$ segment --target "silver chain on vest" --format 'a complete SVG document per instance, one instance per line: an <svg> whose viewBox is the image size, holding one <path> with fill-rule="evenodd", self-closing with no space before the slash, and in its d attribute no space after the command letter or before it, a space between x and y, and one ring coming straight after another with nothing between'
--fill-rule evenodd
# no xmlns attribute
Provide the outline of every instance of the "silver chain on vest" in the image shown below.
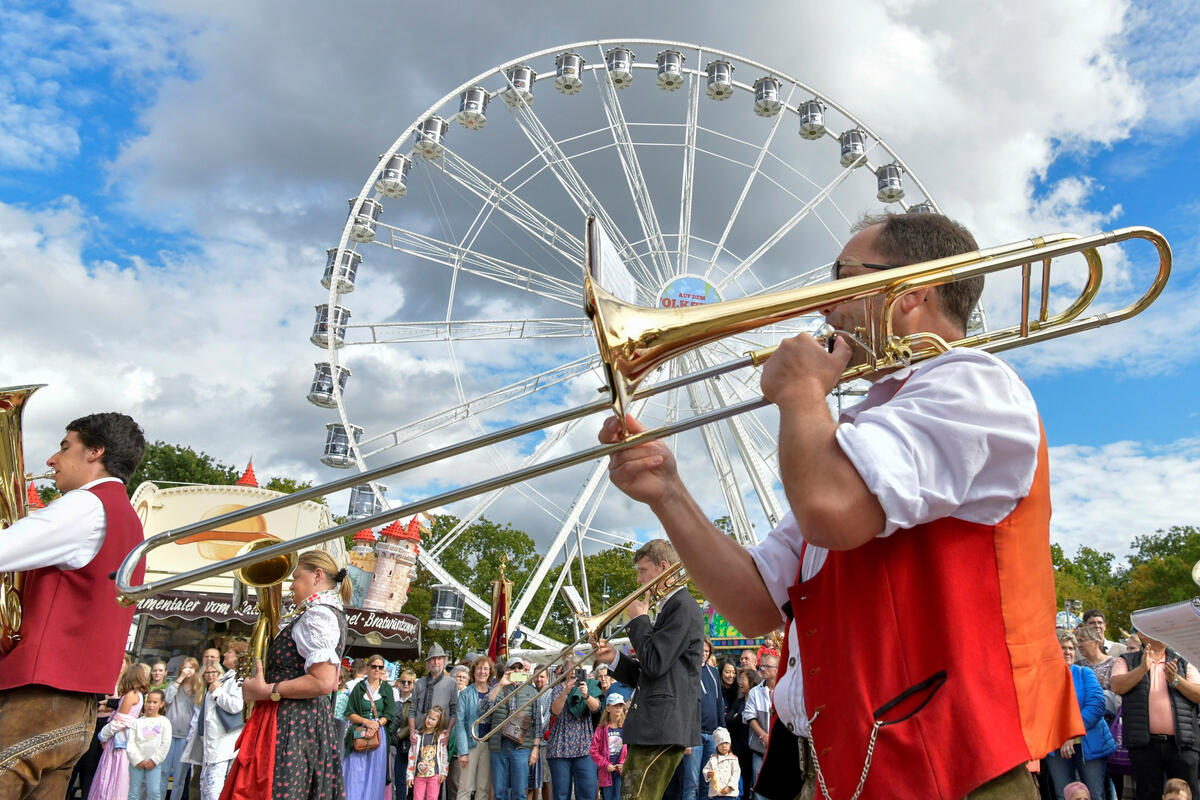
<svg viewBox="0 0 1200 800"><path fill-rule="evenodd" d="M878 732L883 723L882 720L874 720L868 743L866 755L859 782L850 800L858 800L863 790L872 762L874 749ZM820 713L819 711L809 719L809 746L815 772L824 800L832 800L829 795L818 758L813 725Z"/></svg>

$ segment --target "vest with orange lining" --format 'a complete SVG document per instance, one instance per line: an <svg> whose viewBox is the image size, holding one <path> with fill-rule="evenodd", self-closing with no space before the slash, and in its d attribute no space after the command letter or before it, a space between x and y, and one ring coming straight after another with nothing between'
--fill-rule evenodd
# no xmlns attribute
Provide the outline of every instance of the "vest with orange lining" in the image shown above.
<svg viewBox="0 0 1200 800"><path fill-rule="evenodd" d="M947 517L878 539L851 551L831 551L818 575L789 589L798 642L787 642L803 669L805 707L811 719L812 739L830 797L850 797L859 782L876 714L887 723L879 729L863 798L891 796L901 784L912 797L958 799L1017 765L1042 756L1084 731L1069 672L1054 634L1055 601L1049 542L1050 507L1046 441L1043 431L1032 488L1006 518L992 526ZM933 686L905 694L931 678Z"/></svg>
<svg viewBox="0 0 1200 800"><path fill-rule="evenodd" d="M118 604L113 580L108 576L119 567L126 554L144 539L142 525L129 502L123 482L107 481L88 488L102 503L106 517L106 533L98 554L86 565L74 571L49 566L24 573L22 639L7 656L0 656L0 690L35 684L62 690L106 695L114 691L135 609ZM140 563L133 574L133 584L142 583L145 563Z"/></svg>

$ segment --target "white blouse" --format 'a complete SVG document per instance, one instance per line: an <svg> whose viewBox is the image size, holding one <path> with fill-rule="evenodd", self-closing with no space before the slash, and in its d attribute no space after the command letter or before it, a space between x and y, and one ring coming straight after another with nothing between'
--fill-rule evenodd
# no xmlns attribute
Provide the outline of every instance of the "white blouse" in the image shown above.
<svg viewBox="0 0 1200 800"><path fill-rule="evenodd" d="M299 653L305 660L305 672L314 664L328 662L338 666L341 662L338 647L340 635L340 627L337 613L333 608L342 608L340 598L336 596L336 590L319 593L316 599L308 603L308 607L300 616L292 627L291 634Z"/></svg>

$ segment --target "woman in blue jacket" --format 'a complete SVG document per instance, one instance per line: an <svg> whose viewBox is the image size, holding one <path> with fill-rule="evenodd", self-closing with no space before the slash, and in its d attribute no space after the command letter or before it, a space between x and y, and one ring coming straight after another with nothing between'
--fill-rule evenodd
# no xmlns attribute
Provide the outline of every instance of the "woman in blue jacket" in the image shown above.
<svg viewBox="0 0 1200 800"><path fill-rule="evenodd" d="M1093 670L1085 666L1075 665L1076 642L1072 634L1061 630L1058 636L1064 658L1070 666L1076 695L1086 731L1081 743L1076 739L1068 740L1059 751L1049 754L1046 760L1058 800L1063 800L1063 789L1076 778L1086 784L1093 799L1108 797L1106 770L1107 756L1116 750L1116 745L1104 717L1105 707L1104 692Z"/></svg>
<svg viewBox="0 0 1200 800"><path fill-rule="evenodd" d="M477 742L471 734L472 727L479 719L475 734L482 736L490 730L490 718L483 718L482 702L495 682L495 666L488 656L482 655L475 660L471 666L473 682L460 691L457 703L457 711L453 734L456 744L456 751L462 770L459 776L457 798L447 796L447 800L472 800L487 800L491 777L489 748L477 746Z"/></svg>

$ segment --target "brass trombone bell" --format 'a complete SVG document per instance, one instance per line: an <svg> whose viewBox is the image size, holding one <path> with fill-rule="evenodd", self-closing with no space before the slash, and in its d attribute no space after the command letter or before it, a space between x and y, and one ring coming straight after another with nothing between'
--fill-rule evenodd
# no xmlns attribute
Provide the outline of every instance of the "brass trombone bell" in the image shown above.
<svg viewBox="0 0 1200 800"><path fill-rule="evenodd" d="M262 560L252 562L235 570L234 577L246 586L261 590L281 583L290 575L297 565L298 558L296 550L267 557ZM282 542L280 538L272 536L266 536L248 542L238 550L238 556L255 552Z"/></svg>

